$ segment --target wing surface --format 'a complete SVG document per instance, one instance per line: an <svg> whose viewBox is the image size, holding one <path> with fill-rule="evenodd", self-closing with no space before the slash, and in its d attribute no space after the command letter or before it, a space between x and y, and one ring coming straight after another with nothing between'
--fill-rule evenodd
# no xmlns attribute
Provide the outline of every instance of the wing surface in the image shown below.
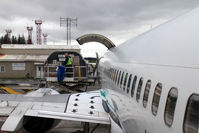
<svg viewBox="0 0 199 133"><path fill-rule="evenodd" d="M81 93L73 94L62 94L50 95L46 95L43 93L36 93L32 96L33 95L18 95L4 94L0 95L0 116L4 117L6 116L8 117L4 123L2 127L2 130L7 131L15 131L22 127L22 124L24 116L39 117L50 118L62 120L68 120L86 122L106 124L110 124L110 121L109 116L104 110L102 104L102 100L99 91L94 91L90 92Z"/></svg>

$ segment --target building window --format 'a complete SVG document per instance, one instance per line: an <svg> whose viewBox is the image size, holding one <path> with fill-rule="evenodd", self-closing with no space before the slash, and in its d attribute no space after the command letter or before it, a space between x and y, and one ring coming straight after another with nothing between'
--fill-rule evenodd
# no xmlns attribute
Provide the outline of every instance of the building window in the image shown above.
<svg viewBox="0 0 199 133"><path fill-rule="evenodd" d="M0 65L0 72L5 72L5 66Z"/></svg>
<svg viewBox="0 0 199 133"><path fill-rule="evenodd" d="M24 63L12 63L12 70L15 70L13 71L17 70L24 71L26 68L26 64Z"/></svg>
<svg viewBox="0 0 199 133"><path fill-rule="evenodd" d="M191 95L188 101L186 109L186 113L185 114L183 127L184 133L198 133L199 129L199 95L194 94L192 95Z"/></svg>
<svg viewBox="0 0 199 133"><path fill-rule="evenodd" d="M130 85L132 78L132 74L130 74L127 85L127 93L129 93Z"/></svg>
<svg viewBox="0 0 199 133"><path fill-rule="evenodd" d="M120 88L122 88L122 82L124 77L124 73L123 71L122 76L120 82Z"/></svg>
<svg viewBox="0 0 199 133"><path fill-rule="evenodd" d="M123 89L124 91L125 89L128 76L128 73L126 73L124 78Z"/></svg>
<svg viewBox="0 0 199 133"><path fill-rule="evenodd" d="M121 77L121 72L120 70L118 79L117 83L119 86L120 75Z"/></svg>
<svg viewBox="0 0 199 133"><path fill-rule="evenodd" d="M158 111L159 103L162 89L162 84L160 83L158 83L155 88L153 99L152 104L152 114L156 116Z"/></svg>
<svg viewBox="0 0 199 133"><path fill-rule="evenodd" d="M139 101L140 97L141 90L143 82L143 78L140 78L137 89L136 97L137 103Z"/></svg>
<svg viewBox="0 0 199 133"><path fill-rule="evenodd" d="M175 87L171 88L171 90L169 91L166 104L164 116L165 123L169 126L172 126L174 115L176 104L178 95L178 91L177 88L173 88Z"/></svg>
<svg viewBox="0 0 199 133"><path fill-rule="evenodd" d="M38 69L38 71L41 71L41 66L39 66Z"/></svg>
<svg viewBox="0 0 199 133"><path fill-rule="evenodd" d="M53 64L57 64L57 60L53 60L52 64L53 62Z"/></svg>
<svg viewBox="0 0 199 133"><path fill-rule="evenodd" d="M151 86L151 80L148 80L145 87L145 90L143 98L143 106L146 108L148 100L150 90Z"/></svg>
<svg viewBox="0 0 199 133"><path fill-rule="evenodd" d="M134 76L134 78L131 90L131 97L135 96L134 95L134 90L136 85L137 77L138 76Z"/></svg>

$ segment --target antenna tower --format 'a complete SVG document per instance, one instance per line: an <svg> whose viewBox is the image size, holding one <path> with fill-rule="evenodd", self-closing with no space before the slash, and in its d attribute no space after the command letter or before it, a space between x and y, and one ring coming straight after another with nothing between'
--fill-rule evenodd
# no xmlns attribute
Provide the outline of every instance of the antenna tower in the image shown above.
<svg viewBox="0 0 199 133"><path fill-rule="evenodd" d="M11 36L12 30L11 29L7 29L5 30L7 34L7 44L11 44Z"/></svg>
<svg viewBox="0 0 199 133"><path fill-rule="evenodd" d="M43 37L44 37L43 43L46 45L47 44L47 40L48 34L47 33L43 33Z"/></svg>
<svg viewBox="0 0 199 133"><path fill-rule="evenodd" d="M37 39L37 44L41 45L42 43L42 39L41 35L42 37L42 32L41 28L42 20L35 20L35 23L37 27L36 29L37 29L36 33Z"/></svg>
<svg viewBox="0 0 199 133"><path fill-rule="evenodd" d="M26 43L30 44L33 44L32 37L32 35L33 27L28 27L30 26L27 27L28 33L28 42Z"/></svg>
<svg viewBox="0 0 199 133"><path fill-rule="evenodd" d="M60 27L66 27L67 33L66 37L67 43L67 45L70 45L71 43L71 30L72 24L75 24L76 28L77 26L77 18L74 19L72 18L67 17L67 18L60 17Z"/></svg>

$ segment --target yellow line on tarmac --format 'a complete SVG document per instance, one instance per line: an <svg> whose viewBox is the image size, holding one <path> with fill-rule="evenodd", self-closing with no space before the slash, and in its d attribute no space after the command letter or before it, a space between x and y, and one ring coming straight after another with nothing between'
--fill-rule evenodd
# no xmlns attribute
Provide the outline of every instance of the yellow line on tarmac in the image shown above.
<svg viewBox="0 0 199 133"><path fill-rule="evenodd" d="M1 88L11 94L21 94L21 93L14 91L14 90L7 87L2 87L4 86L0 87Z"/></svg>

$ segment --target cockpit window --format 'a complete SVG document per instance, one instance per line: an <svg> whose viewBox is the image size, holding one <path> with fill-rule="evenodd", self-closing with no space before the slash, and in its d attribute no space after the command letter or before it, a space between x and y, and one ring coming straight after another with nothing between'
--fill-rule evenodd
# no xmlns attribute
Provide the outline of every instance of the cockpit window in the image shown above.
<svg viewBox="0 0 199 133"><path fill-rule="evenodd" d="M192 95L191 95L189 99L187 104L186 111L184 119L183 130L184 128L184 133L198 133L199 131L199 95L195 94L194 94Z"/></svg>
<svg viewBox="0 0 199 133"><path fill-rule="evenodd" d="M172 87L168 94L166 105L165 109L164 118L166 125L170 126L168 127L172 126L173 121L174 117L175 109L178 96L178 92L177 88Z"/></svg>
<svg viewBox="0 0 199 133"><path fill-rule="evenodd" d="M155 115L156 116L158 111L159 103L162 90L162 84L160 83L159 82L156 86L154 93L152 104L152 111L153 115Z"/></svg>
<svg viewBox="0 0 199 133"><path fill-rule="evenodd" d="M136 85L137 77L138 76L134 76L134 78L131 90L131 97L135 96L134 95L134 90Z"/></svg>

